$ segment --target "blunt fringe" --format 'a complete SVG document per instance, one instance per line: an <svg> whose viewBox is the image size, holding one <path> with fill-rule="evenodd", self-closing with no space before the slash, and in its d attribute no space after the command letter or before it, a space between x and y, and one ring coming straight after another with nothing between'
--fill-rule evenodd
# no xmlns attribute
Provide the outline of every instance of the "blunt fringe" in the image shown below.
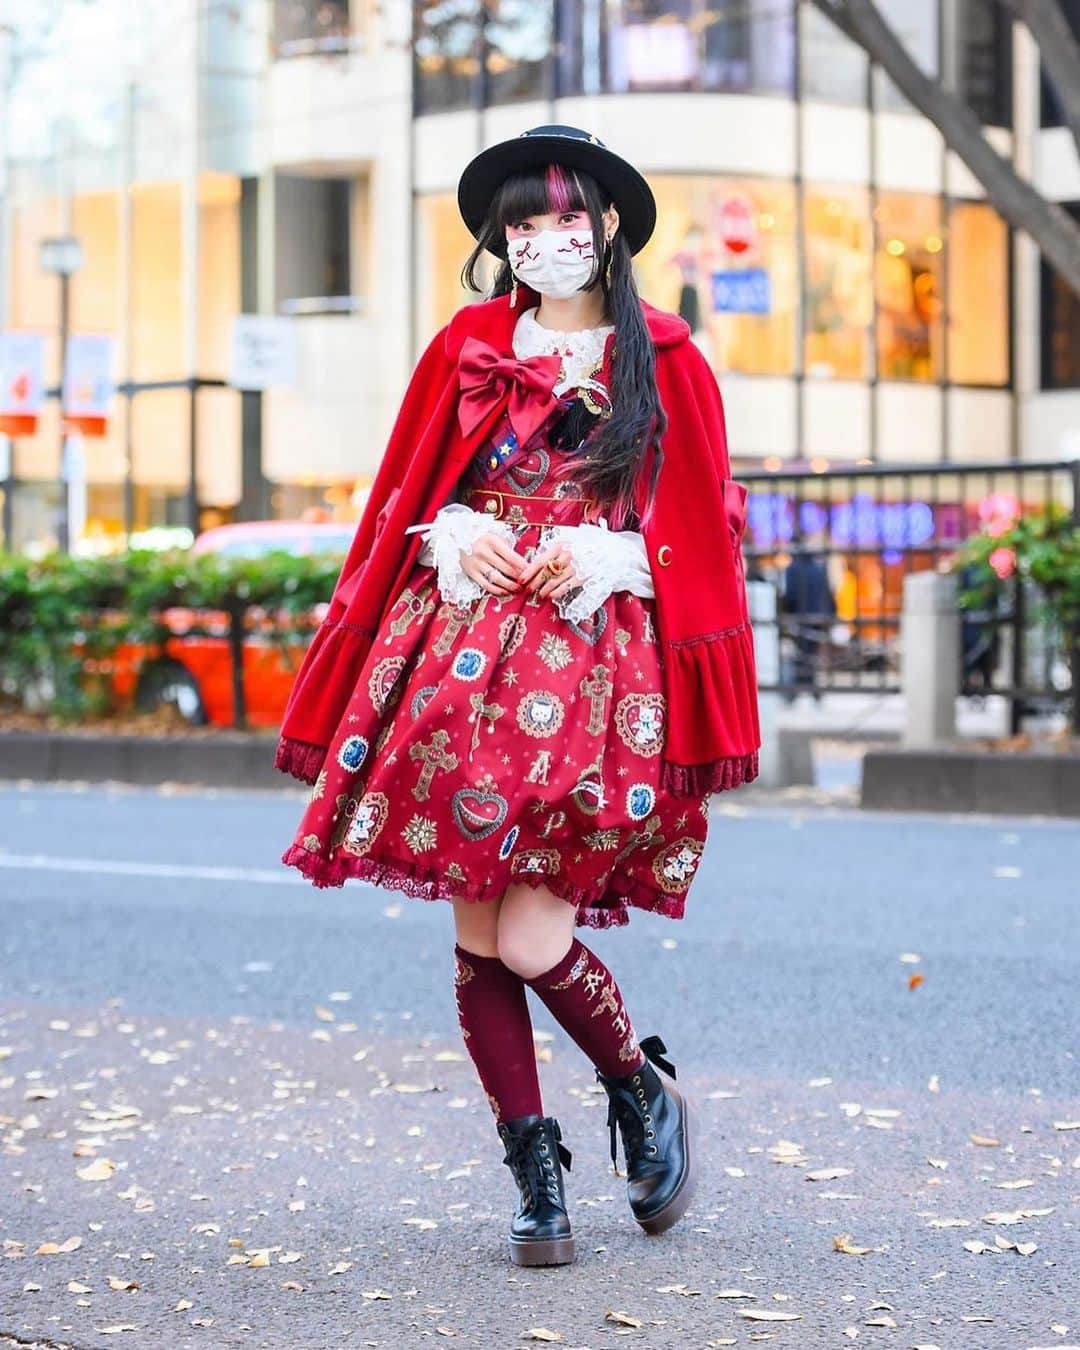
<svg viewBox="0 0 1080 1350"><path fill-rule="evenodd" d="M593 228L594 268L582 291L600 285L608 320L614 326L610 416L596 421L587 439L586 454L567 458L573 478L583 495L595 497L605 506L611 529L635 528L649 521L663 456L660 439L667 427L667 417L660 402L655 379L655 349L641 307L641 301L632 270L632 256L620 227L609 245L604 238L603 213L611 201L592 176L583 171L555 164L507 176L495 194L475 245L461 270L461 283L472 291L483 292L476 269L486 250L501 260L486 299L509 293L514 279L506 255L505 225L529 216L567 210L587 210ZM641 468L651 459L644 504L639 510ZM610 286L604 273L611 257Z"/></svg>

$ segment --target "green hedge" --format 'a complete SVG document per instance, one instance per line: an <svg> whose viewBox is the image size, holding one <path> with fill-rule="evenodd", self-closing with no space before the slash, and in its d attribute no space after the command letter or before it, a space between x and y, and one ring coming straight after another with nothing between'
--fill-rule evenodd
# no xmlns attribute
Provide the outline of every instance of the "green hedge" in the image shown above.
<svg viewBox="0 0 1080 1350"><path fill-rule="evenodd" d="M79 558L56 552L39 559L0 552L0 699L20 708L45 691L50 712L68 719L107 711L106 681L96 677L109 669L109 658L122 642L160 643L169 635L160 611L172 607L225 611L241 631L253 607L269 612L274 620L268 635L285 646L306 645L312 633L311 609L330 598L342 564L341 554L299 556L280 550L252 559L210 553L194 556L182 549L162 551L138 550L97 558Z"/></svg>

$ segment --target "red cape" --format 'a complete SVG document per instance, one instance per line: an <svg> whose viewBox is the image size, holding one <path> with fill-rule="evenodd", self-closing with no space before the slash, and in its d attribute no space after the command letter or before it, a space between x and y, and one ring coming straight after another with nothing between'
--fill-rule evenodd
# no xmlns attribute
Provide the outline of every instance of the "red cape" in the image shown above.
<svg viewBox="0 0 1080 1350"><path fill-rule="evenodd" d="M679 795L700 795L756 778L760 741L754 652L740 548L745 519L745 488L731 480L721 395L714 374L683 319L642 301L642 310L655 345L658 394L669 419L653 514L643 532L654 582L656 622L665 682L666 722L661 783ZM488 413L463 433L459 418L459 358L466 339L474 337L533 378L538 357L518 364L511 345L514 326L523 308L539 303L538 295L520 284L516 308L506 295L463 306L431 340L410 379L367 503L323 620L302 660L285 711L274 764L303 782L314 783L381 622L403 588L423 542L420 533L404 534L407 526L432 519L507 406L522 405L524 381L492 389ZM609 382L613 333L605 345L604 380Z"/></svg>

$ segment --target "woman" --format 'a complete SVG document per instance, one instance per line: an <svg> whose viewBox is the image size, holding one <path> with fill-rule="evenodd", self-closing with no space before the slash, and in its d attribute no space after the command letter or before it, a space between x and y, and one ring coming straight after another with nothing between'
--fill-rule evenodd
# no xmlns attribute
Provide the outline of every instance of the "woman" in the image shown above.
<svg viewBox="0 0 1080 1350"><path fill-rule="evenodd" d="M586 131L558 125L535 128L478 154L460 178L458 204L477 243L462 276L476 291L475 265L486 248L501 261L489 298L463 307L429 344L414 373L326 617L306 654L286 710L276 764L314 788L285 861L324 887L356 876L415 896L452 902L456 933L454 982L459 1021L521 1194L508 1239L515 1264L560 1264L575 1255L560 1166L571 1164L557 1119L543 1113L525 986L531 987L590 1059L607 1094L612 1163L622 1134L630 1209L646 1233L663 1232L687 1210L696 1178L690 1113L659 1035L638 1042L614 976L573 930L625 924L633 907L680 919L706 836L709 793L756 777L759 740L752 642L739 554L745 490L730 481L719 389L685 322L640 300L630 261L650 236L656 214L645 178Z"/></svg>

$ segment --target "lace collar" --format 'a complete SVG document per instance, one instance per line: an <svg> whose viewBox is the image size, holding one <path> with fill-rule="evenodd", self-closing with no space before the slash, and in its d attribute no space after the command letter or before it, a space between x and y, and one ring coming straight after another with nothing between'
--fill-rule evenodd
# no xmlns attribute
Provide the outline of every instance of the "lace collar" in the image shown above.
<svg viewBox="0 0 1080 1350"><path fill-rule="evenodd" d="M612 324L572 331L547 329L536 321L536 306L523 311L516 323L513 336L514 354L520 359L543 354L559 354L562 358L562 372L553 392L562 393L566 388L596 385L596 381L585 376L602 361L607 335L615 330Z"/></svg>

